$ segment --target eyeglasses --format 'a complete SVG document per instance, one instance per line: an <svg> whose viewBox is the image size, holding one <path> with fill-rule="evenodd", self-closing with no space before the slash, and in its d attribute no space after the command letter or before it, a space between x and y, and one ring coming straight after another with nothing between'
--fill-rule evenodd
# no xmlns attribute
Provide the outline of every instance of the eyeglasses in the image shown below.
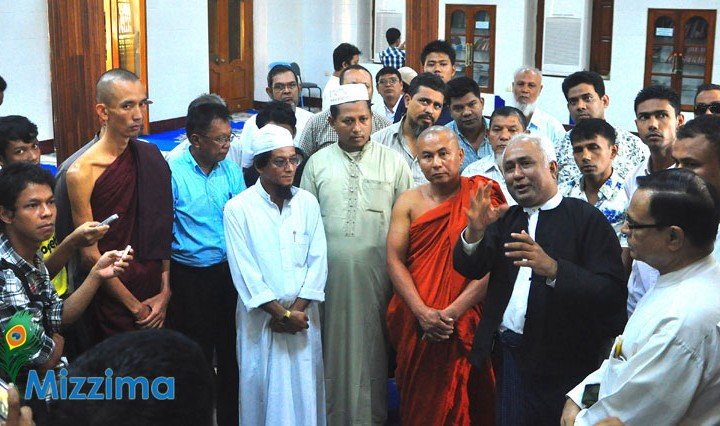
<svg viewBox="0 0 720 426"><path fill-rule="evenodd" d="M703 103L697 104L694 109L694 113L697 115L705 114L708 109L710 110L712 114L720 114L720 102L713 102L708 105Z"/></svg>
<svg viewBox="0 0 720 426"><path fill-rule="evenodd" d="M234 139L234 134L232 134L228 136L222 136L215 138L211 138L206 135L202 134L198 135L203 137L207 139L220 146L225 146L223 145L231 144Z"/></svg>
<svg viewBox="0 0 720 426"><path fill-rule="evenodd" d="M276 168L284 168L289 165L298 166L302 163L302 158L299 156L293 156L288 158L277 157L272 159L271 162Z"/></svg>
<svg viewBox="0 0 720 426"><path fill-rule="evenodd" d="M653 228L658 229L663 228L671 226L666 224L661 223L649 224L640 224L635 222L630 219L626 218L625 223L625 227L631 230L642 229L649 229Z"/></svg>
<svg viewBox="0 0 720 426"><path fill-rule="evenodd" d="M280 83L276 83L272 85L272 90L276 92L281 92L287 89L289 90L293 90L297 88L298 87L297 82L289 82L291 83L284 84Z"/></svg>
<svg viewBox="0 0 720 426"><path fill-rule="evenodd" d="M378 81L378 85L384 85L389 86L397 84L400 80L398 78L394 77L392 78L385 79L381 79Z"/></svg>

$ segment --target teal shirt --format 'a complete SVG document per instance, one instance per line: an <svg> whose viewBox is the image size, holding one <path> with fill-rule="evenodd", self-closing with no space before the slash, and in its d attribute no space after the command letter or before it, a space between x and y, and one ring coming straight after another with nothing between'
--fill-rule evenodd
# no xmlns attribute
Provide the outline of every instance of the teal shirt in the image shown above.
<svg viewBox="0 0 720 426"><path fill-rule="evenodd" d="M486 133L482 144L480 145L478 150L475 150L470 142L463 136L454 120L446 124L445 126L453 130L458 137L461 149L463 148L465 155L460 171L462 172L468 165L486 156L492 156L493 152L492 147L489 142L487 136L487 132L489 129L489 120L483 116L485 123Z"/></svg>
<svg viewBox="0 0 720 426"><path fill-rule="evenodd" d="M227 255L223 224L223 212L225 204L233 197L246 189L242 173L238 165L227 159L218 163L208 175L205 174L187 149L182 155L170 161L169 165L172 173L172 184L174 211L172 251L171 259L185 265L197 267L207 267L226 261Z"/></svg>

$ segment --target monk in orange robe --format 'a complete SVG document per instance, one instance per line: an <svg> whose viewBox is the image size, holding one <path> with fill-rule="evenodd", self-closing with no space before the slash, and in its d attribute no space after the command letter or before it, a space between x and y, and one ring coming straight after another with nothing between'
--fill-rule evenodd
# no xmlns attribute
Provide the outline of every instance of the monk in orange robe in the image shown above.
<svg viewBox="0 0 720 426"><path fill-rule="evenodd" d="M407 191L400 196L393 209L387 244L388 271L395 291L387 312L387 318L390 340L397 352L396 378L401 398L400 411L403 424L450 425L493 425L495 421L494 400L494 375L489 364L481 369L473 368L468 359L475 331L481 316L481 304L487 288L487 278L471 281L453 270L452 249L467 221L465 212L478 189L491 192L494 205L505 204L505 199L498 183L478 175L468 179L459 175L464 154L452 129L434 125L418 136L416 149L419 164L429 183Z"/></svg>

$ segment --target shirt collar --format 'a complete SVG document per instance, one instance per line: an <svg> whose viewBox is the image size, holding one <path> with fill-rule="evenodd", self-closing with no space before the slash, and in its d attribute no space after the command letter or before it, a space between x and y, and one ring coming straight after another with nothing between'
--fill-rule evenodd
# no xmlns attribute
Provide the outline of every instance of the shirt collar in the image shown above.
<svg viewBox="0 0 720 426"><path fill-rule="evenodd" d="M559 206L562 201L563 197L561 193L556 189L556 192L553 197L552 197L543 204L539 206L533 207L523 207L523 209L528 215L532 215L540 211L552 210Z"/></svg>
<svg viewBox="0 0 720 426"><path fill-rule="evenodd" d="M41 258L39 254L39 251L34 254L33 259L33 265L20 256L12 246L8 238L4 233L0 233L0 252L5 260L17 266L26 273L39 270L37 266L41 264Z"/></svg>
<svg viewBox="0 0 720 426"><path fill-rule="evenodd" d="M259 177L254 185L255 189L260 196L264 200L269 204L276 206L276 204L272 201L271 197L264 188L261 183ZM298 192L298 188L294 186L291 187L291 192L294 196L289 200L284 200L283 206L287 206L290 205L294 199L294 197Z"/></svg>

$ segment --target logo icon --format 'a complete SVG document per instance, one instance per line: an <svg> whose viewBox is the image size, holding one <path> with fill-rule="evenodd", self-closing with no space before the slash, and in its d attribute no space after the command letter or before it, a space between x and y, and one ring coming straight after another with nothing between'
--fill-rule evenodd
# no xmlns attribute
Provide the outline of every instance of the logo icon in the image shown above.
<svg viewBox="0 0 720 426"><path fill-rule="evenodd" d="M7 324L6 330L0 342L0 368L11 378L12 382L16 382L17 375L22 367L40 350L42 343L39 338L40 332L40 326L33 321L33 314L28 311L18 311L12 316Z"/></svg>

